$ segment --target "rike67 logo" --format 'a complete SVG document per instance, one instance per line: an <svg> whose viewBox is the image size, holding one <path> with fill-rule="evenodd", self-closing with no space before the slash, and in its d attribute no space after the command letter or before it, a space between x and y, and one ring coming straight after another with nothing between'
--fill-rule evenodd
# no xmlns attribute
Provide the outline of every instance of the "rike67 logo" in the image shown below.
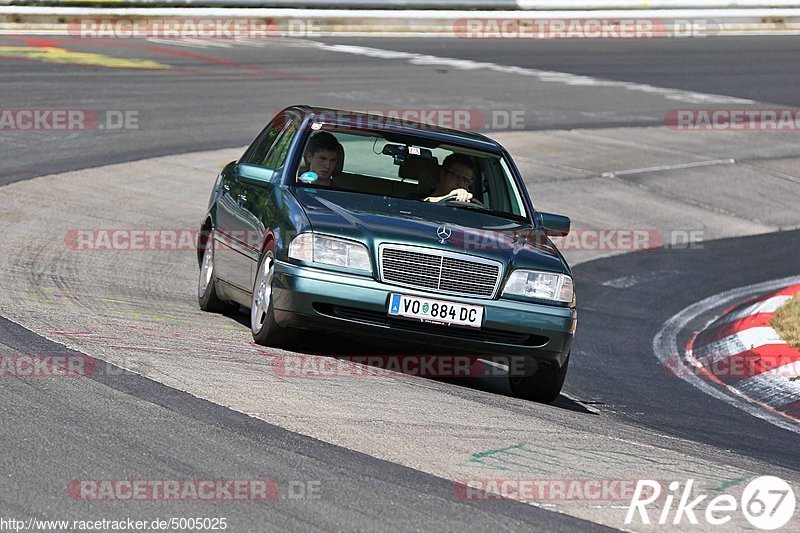
<svg viewBox="0 0 800 533"><path fill-rule="evenodd" d="M781 478L770 476L761 476L751 481L745 488L739 501L733 496L728 494L717 495L708 501L706 493L695 496L693 492L694 480L690 478L681 488L681 483L677 481L670 482L665 496L660 482L652 480L639 480L635 490L625 518L625 524L629 525L638 517L642 524L648 525L654 522L659 525L699 525L698 517L704 519L706 523L715 526L721 526L729 523L733 517L733 513L741 512L749 523L755 528L763 530L775 530L786 526L792 518L796 504L795 494L791 486ZM663 495L664 501L659 513L655 512L652 521L647 506L658 501Z"/></svg>

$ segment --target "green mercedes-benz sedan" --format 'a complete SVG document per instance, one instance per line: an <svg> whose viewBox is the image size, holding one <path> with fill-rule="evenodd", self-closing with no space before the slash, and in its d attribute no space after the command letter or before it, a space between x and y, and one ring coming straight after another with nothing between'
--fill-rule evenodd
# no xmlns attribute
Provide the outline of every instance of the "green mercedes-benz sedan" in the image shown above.
<svg viewBox="0 0 800 533"><path fill-rule="evenodd" d="M198 297L202 310L219 311L242 305L251 309L251 330L256 343L285 347L299 330L333 330L442 347L508 363L511 389L519 397L548 402L557 398L564 382L577 318L573 280L569 266L548 237L569 233L569 218L535 211L517 167L504 147L484 136L376 115L295 105L277 114L238 160L227 164L216 180L198 241L199 278Z"/></svg>

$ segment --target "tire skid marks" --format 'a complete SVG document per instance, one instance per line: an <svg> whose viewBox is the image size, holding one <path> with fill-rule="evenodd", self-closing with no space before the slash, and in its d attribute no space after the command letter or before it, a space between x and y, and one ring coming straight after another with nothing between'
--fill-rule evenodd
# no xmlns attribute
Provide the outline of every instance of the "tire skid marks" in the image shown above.
<svg viewBox="0 0 800 533"><path fill-rule="evenodd" d="M68 332L53 330L47 332L72 346L81 346L92 345L115 350L126 350L136 352L158 353L216 359L221 358L227 358L233 353L237 354L237 359L246 354L260 356L266 355L264 348L254 344L242 344L239 334L228 338L224 336L202 337L195 335L175 332L161 327L159 333L144 333L132 325L123 335L117 336L102 335L96 332Z"/></svg>
<svg viewBox="0 0 800 533"><path fill-rule="evenodd" d="M782 406L788 405L800 399L800 383L787 378L787 373L793 373L794 362L784 367L780 367L748 379L737 385L736 389L748 397L782 411Z"/></svg>
<svg viewBox="0 0 800 533"><path fill-rule="evenodd" d="M74 347L92 345L114 350L129 350L135 352L157 353L208 358L228 358L232 353L265 356L265 349L252 343L242 346L240 333L244 326L225 326L211 336L197 335L192 329L193 319L203 313L199 311L192 311L154 308L150 302L54 289L37 289L43 293L38 297L29 295L28 300L47 305L63 306L65 302L84 307L103 317L105 321L117 323L116 330L122 332L118 335L102 335L96 331L59 329L48 330L49 334Z"/></svg>

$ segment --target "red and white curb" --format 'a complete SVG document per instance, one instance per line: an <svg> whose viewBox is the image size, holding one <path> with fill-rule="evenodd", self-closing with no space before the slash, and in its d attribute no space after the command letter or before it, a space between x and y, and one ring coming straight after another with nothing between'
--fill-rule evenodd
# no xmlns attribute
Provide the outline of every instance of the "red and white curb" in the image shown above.
<svg viewBox="0 0 800 533"><path fill-rule="evenodd" d="M732 379L736 375L724 376L728 383L720 379L721 372L713 373L708 370L716 370L709 359L704 360L708 367L703 367L693 352L742 331L757 328L769 327L770 316L779 306L787 301L791 291L800 285L800 276L796 275L736 288L712 295L685 308L668 319L654 337L652 345L653 352L663 368L709 396L783 429L800 434L800 418L790 416L786 409L797 400L800 387L799 381L782 382L774 389L777 393L774 399L768 395L759 394L762 399L771 402L756 401L746 394L751 391L745 386L752 383L770 384L770 391L774 387L765 372ZM685 346L679 343L678 338L703 315L714 309L725 309L721 317L711 323L695 336L690 345L692 357L687 360L683 355ZM788 354L789 346L781 339L776 336L766 338L771 340L760 347L776 344ZM738 337L738 346L744 350L755 350L755 342L752 347L747 345L747 337ZM722 358L716 365L723 365L736 360ZM788 398L796 398L781 404L776 398L784 400ZM744 381L757 376L763 379L754 381ZM701 351L701 357L708 357L710 353ZM736 347L736 340L729 344Z"/></svg>
<svg viewBox="0 0 800 533"><path fill-rule="evenodd" d="M794 420L800 420L800 350L791 346L769 325L777 309L795 295L800 294L800 284L795 284L729 309L721 317L691 338L686 347L685 360L702 378L727 388L730 392Z"/></svg>

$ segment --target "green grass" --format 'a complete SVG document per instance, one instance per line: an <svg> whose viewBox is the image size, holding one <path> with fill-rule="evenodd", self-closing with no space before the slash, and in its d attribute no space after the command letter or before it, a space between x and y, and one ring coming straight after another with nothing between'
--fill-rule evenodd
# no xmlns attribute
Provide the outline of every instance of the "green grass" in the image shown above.
<svg viewBox="0 0 800 533"><path fill-rule="evenodd" d="M795 296L777 310L771 322L771 326L779 333L781 337L794 347L800 348L800 295Z"/></svg>

